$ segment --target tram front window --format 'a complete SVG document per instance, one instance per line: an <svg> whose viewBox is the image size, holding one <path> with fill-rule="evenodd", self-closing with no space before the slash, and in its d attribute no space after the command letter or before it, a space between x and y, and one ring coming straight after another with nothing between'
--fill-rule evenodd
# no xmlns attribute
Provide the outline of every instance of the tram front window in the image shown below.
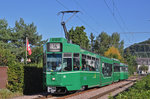
<svg viewBox="0 0 150 99"><path fill-rule="evenodd" d="M60 72L62 67L62 55L60 54L47 54L47 71L50 71L48 72L53 71Z"/></svg>

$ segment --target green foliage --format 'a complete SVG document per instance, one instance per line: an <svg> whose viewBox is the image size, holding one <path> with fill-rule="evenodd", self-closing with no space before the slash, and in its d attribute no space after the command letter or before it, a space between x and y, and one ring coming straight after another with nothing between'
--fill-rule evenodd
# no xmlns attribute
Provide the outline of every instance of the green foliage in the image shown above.
<svg viewBox="0 0 150 99"><path fill-rule="evenodd" d="M75 31L72 27L70 31L69 29L69 37L72 41L73 43L79 45L83 48L84 48L88 49L89 47L89 40L87 36L86 37L86 32L84 32L85 28L84 26L80 26L82 27L77 27L76 26Z"/></svg>
<svg viewBox="0 0 150 99"><path fill-rule="evenodd" d="M5 99L9 98L9 97L12 93L12 92L6 89L1 89L0 92L0 99Z"/></svg>
<svg viewBox="0 0 150 99"><path fill-rule="evenodd" d="M1 55L0 60L0 65L3 66L8 66L8 73L7 71L8 77L8 82L7 87L10 91L15 92L19 91L20 93L23 89L23 81L24 77L23 79L24 75L23 68L22 64L18 63L16 60L16 59L15 55L11 54L11 52L7 49L5 49L0 46L0 57Z"/></svg>
<svg viewBox="0 0 150 99"><path fill-rule="evenodd" d="M141 80L136 83L135 83L133 87L129 88L129 91L126 91L120 94L115 98L118 99L149 99L150 95L150 75L146 76L148 77L145 77Z"/></svg>
<svg viewBox="0 0 150 99"><path fill-rule="evenodd" d="M0 89L0 99L6 99L18 96L22 95L22 93L16 92L14 93L7 89Z"/></svg>
<svg viewBox="0 0 150 99"><path fill-rule="evenodd" d="M104 52L107 51L108 47L109 48L110 41L110 37L106 32L102 32L101 35L100 33L96 39L94 46L94 50L95 52L100 54L103 55L104 55Z"/></svg>
<svg viewBox="0 0 150 99"><path fill-rule="evenodd" d="M28 64L35 64L33 63L41 64L43 61L43 46L41 46L37 47L39 46L32 48L32 54L29 56L27 57L31 59L31 63Z"/></svg>
<svg viewBox="0 0 150 99"><path fill-rule="evenodd" d="M21 58L25 58L25 51L26 37L28 37L29 42L32 48L41 46L45 41L42 41L42 36L38 34L37 29L38 28L34 25L33 21L31 24L25 24L24 20L21 17L20 20L15 22L15 27L11 28L8 28L8 24L6 20L2 19L1 21L0 19L0 40L1 44L5 49L9 49L11 52L11 53L15 54L15 55L20 62ZM39 52L35 54L40 54L40 52Z"/></svg>
<svg viewBox="0 0 150 99"><path fill-rule="evenodd" d="M8 66L9 63L13 61L12 60L16 61L14 60L15 56L11 54L9 50L5 49L4 50L2 46L0 46L0 66Z"/></svg>
<svg viewBox="0 0 150 99"><path fill-rule="evenodd" d="M129 94L129 92L121 94L118 95L116 99L149 99L150 95L150 90L146 90L148 91L140 90L132 89L131 89Z"/></svg>
<svg viewBox="0 0 150 99"><path fill-rule="evenodd" d="M23 91L23 87L24 75L23 65L19 63L15 62L12 62L12 63L7 66L9 66L8 71L8 82L7 87L10 91L14 92L18 92L16 91L22 92Z"/></svg>
<svg viewBox="0 0 150 99"><path fill-rule="evenodd" d="M100 32L102 33L97 36L95 41L93 42L95 42L94 46L94 50L95 52L100 54L103 55L104 55L104 54L109 48L113 46L118 49L120 50L118 51L122 54L120 55L123 55L124 41L120 41L120 35L118 33L114 33L110 36L105 32Z"/></svg>
<svg viewBox="0 0 150 99"><path fill-rule="evenodd" d="M92 51L94 51L94 38L95 38L92 32L90 35L90 46Z"/></svg>
<svg viewBox="0 0 150 99"><path fill-rule="evenodd" d="M35 47L40 46L42 45L44 41L41 41L42 37L42 36L38 34L37 29L38 28L34 25L33 21L31 24L25 24L24 20L23 20L21 17L19 21L16 21L14 29L14 33L13 31L12 36L13 40L12 41L14 50L12 51L16 54L17 58L21 59L23 56L25 59L25 53L24 55L25 51L26 38L27 36L31 47ZM40 53L35 53L38 54Z"/></svg>
<svg viewBox="0 0 150 99"><path fill-rule="evenodd" d="M24 83L24 69L23 65L25 64L21 64L19 61L23 58L25 59L25 41L26 39L24 38L28 37L29 42L32 49L32 55L27 57L31 59L31 61L30 65L32 65L36 63L38 63L38 67L42 67L42 57L43 49L42 44L46 42L44 41L42 41L42 36L38 34L37 29L33 22L30 24L26 24L22 18L20 18L20 20L15 22L15 26L12 28L9 27L7 21L4 19L0 19L0 66L8 66L8 82L7 87L10 91L15 92L21 92L23 91ZM36 65L37 67L37 64Z"/></svg>
<svg viewBox="0 0 150 99"><path fill-rule="evenodd" d="M148 66L143 65L139 67L139 70L146 72L148 71Z"/></svg>
<svg viewBox="0 0 150 99"><path fill-rule="evenodd" d="M149 43L150 45L150 39L149 39L147 40L146 40L142 42L134 44L125 49L125 53L126 53L128 48L130 50L130 54L134 55L138 57L142 57L140 58L145 57L143 58L147 57L150 57L150 53L146 53L149 52L150 48ZM138 52L139 52L139 53L138 54ZM142 54L142 52L143 52L143 53Z"/></svg>
<svg viewBox="0 0 150 99"><path fill-rule="evenodd" d="M125 52L124 57L128 65L128 70L130 75L132 75L137 69L136 56L134 56L130 54L130 50L128 49L126 53Z"/></svg>
<svg viewBox="0 0 150 99"><path fill-rule="evenodd" d="M8 24L6 20L4 19L0 19L0 40L3 42L8 43L11 38L11 30L12 32L11 28L8 28Z"/></svg>

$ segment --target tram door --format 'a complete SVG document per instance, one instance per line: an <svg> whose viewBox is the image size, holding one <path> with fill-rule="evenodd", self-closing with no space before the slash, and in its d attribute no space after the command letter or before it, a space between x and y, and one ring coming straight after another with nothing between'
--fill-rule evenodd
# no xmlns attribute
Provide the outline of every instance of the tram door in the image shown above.
<svg viewBox="0 0 150 99"><path fill-rule="evenodd" d="M102 84L102 74L101 69L102 71L101 62L101 58L99 61L99 66L100 78L100 87Z"/></svg>
<svg viewBox="0 0 150 99"><path fill-rule="evenodd" d="M101 84L102 86L107 85L112 83L113 79L113 71L112 73L113 67L113 61L107 58L103 57L101 59Z"/></svg>

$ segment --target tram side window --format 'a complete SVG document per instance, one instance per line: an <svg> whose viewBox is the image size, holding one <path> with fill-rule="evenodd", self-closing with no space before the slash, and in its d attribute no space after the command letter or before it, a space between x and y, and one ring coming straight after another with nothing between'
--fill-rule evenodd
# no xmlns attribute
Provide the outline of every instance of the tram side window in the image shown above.
<svg viewBox="0 0 150 99"><path fill-rule="evenodd" d="M95 70L98 71L99 71L99 59L96 59L95 64Z"/></svg>
<svg viewBox="0 0 150 99"><path fill-rule="evenodd" d="M120 66L120 72L124 72L122 71L123 69L122 68L124 67Z"/></svg>
<svg viewBox="0 0 150 99"><path fill-rule="evenodd" d="M122 67L122 71L125 72L125 67Z"/></svg>
<svg viewBox="0 0 150 99"><path fill-rule="evenodd" d="M87 71L91 71L92 70L91 67L91 56L87 56L86 61L87 59L87 64L86 69Z"/></svg>
<svg viewBox="0 0 150 99"><path fill-rule="evenodd" d="M63 56L63 71L72 71L72 54L70 53L64 53Z"/></svg>
<svg viewBox="0 0 150 99"><path fill-rule="evenodd" d="M93 64L94 66L92 59L92 57L91 56L87 56L87 57L86 61L87 59L86 71L93 71L94 69Z"/></svg>
<svg viewBox="0 0 150 99"><path fill-rule="evenodd" d="M86 55L83 55L82 53L82 70L85 71L86 69Z"/></svg>
<svg viewBox="0 0 150 99"><path fill-rule="evenodd" d="M114 72L120 72L120 66L114 66Z"/></svg>
<svg viewBox="0 0 150 99"><path fill-rule="evenodd" d="M78 71L80 68L80 60L79 53L74 53L73 56L73 69L74 71Z"/></svg>
<svg viewBox="0 0 150 99"><path fill-rule="evenodd" d="M125 71L128 72L128 67L125 67Z"/></svg>
<svg viewBox="0 0 150 99"><path fill-rule="evenodd" d="M112 74L112 64L106 63L102 63L102 72L105 78L106 77L110 77Z"/></svg>
<svg viewBox="0 0 150 99"><path fill-rule="evenodd" d="M90 63L90 71L96 71L95 66L96 68L95 64L95 60L97 60L93 57L92 56Z"/></svg>
<svg viewBox="0 0 150 99"><path fill-rule="evenodd" d="M120 71L123 72L125 72L125 67L121 67Z"/></svg>

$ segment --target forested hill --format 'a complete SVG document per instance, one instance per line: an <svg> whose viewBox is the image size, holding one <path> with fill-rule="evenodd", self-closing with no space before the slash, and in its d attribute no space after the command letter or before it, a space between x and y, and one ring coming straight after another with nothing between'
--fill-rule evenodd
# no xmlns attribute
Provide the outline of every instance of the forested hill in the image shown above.
<svg viewBox="0 0 150 99"><path fill-rule="evenodd" d="M138 43L136 43L130 46L125 49L125 53L129 53L129 51L132 55L136 55L138 57L150 57L150 37L148 40Z"/></svg>

